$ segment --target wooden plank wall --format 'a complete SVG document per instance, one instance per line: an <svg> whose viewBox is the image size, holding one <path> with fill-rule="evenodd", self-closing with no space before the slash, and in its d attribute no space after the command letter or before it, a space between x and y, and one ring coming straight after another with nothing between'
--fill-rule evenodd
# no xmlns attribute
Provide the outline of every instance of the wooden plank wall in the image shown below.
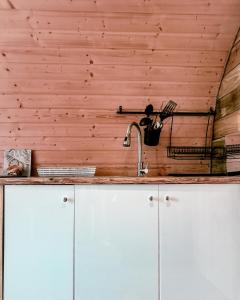
<svg viewBox="0 0 240 300"><path fill-rule="evenodd" d="M213 144L219 144L225 145L236 144L240 144L240 29L237 34L226 65L224 74L221 83L220 88L218 93L216 109L217 113L214 126L214 139ZM223 172L240 171L240 159L227 159L226 161L218 162L214 164L213 172Z"/></svg>
<svg viewBox="0 0 240 300"><path fill-rule="evenodd" d="M120 116L115 113L120 104L127 109L144 109L147 104L151 103L158 109L162 108L170 98L177 102L179 111L207 111L210 106L215 106L215 99L228 52L239 25L240 17L240 2L236 0L190 0L127 0L118 1L106 0L48 0L33 1L27 0L0 0L0 158L5 148L33 148L33 167L44 165L97 165L97 175L135 175L137 157L135 139L131 149L124 149L122 145L127 126L132 121L140 120L138 116ZM170 124L167 120L161 135L161 145L157 147L144 147L144 160L149 163L150 175L164 175L170 172L208 172L210 164L206 161L178 161L167 158L166 148L169 143ZM173 145L203 145L207 119L203 118L189 118L183 117L175 120Z"/></svg>

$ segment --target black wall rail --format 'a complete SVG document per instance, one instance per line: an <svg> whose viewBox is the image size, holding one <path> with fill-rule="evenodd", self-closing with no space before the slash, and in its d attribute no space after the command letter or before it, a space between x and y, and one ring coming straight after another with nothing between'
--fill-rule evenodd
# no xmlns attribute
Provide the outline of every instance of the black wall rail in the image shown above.
<svg viewBox="0 0 240 300"><path fill-rule="evenodd" d="M215 112L213 108L211 106L208 112L172 112L170 116L204 116L215 115ZM126 114L143 115L147 115L145 111L130 111L124 110L122 106L119 106L119 109L117 110L117 114ZM161 111L154 111L149 114L150 115L157 115L161 116Z"/></svg>

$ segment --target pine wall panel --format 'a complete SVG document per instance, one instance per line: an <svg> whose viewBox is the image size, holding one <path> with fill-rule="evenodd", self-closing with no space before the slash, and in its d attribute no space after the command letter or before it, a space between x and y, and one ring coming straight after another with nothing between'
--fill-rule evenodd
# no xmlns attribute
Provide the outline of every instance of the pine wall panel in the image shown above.
<svg viewBox="0 0 240 300"><path fill-rule="evenodd" d="M240 144L240 57L239 53L240 39L240 29L239 29L231 49L222 79L217 97L217 101L216 110L217 111L214 128L213 144L219 143L224 146L236 144ZM222 172L240 172L240 159L237 158L233 159L227 158L226 160L215 163L213 170L215 173Z"/></svg>
<svg viewBox="0 0 240 300"><path fill-rule="evenodd" d="M120 104L125 109L144 110L145 106L151 103L158 111L171 99L177 102L177 111L208 111L210 107L215 107L216 97L230 47L240 23L240 2L236 0L196 0L148 0L113 1L109 0L41 0L37 1L23 0L0 0L0 158L6 148L28 148L33 150L33 174L37 166L97 165L97 175L135 175L137 157L135 132L131 149L123 148L122 143L128 124L133 121L139 121L140 116L117 115L116 110ZM204 173L209 172L209 161L191 161L187 160L179 161L167 158L167 148L169 144L170 120L166 120L161 135L161 144L156 147L144 146L144 159L149 165L150 175L163 175L173 172ZM178 117L174 119L173 145L199 146L204 145L207 119L203 117ZM236 47L230 60L232 70L235 66L235 57L240 55ZM212 137L210 133L208 140L210 145Z"/></svg>

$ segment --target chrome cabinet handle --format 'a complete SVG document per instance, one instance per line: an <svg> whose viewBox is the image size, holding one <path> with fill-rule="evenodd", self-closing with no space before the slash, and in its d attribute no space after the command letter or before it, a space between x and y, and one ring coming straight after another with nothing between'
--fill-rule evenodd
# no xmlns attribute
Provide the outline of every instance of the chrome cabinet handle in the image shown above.
<svg viewBox="0 0 240 300"><path fill-rule="evenodd" d="M65 198L64 196L63 201L65 204L68 200L68 198L66 197Z"/></svg>

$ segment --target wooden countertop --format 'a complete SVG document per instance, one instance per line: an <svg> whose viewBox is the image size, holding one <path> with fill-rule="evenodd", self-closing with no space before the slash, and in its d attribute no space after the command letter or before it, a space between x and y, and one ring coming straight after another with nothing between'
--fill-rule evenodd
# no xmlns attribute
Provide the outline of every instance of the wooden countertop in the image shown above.
<svg viewBox="0 0 240 300"><path fill-rule="evenodd" d="M226 176L214 176L198 177L200 176L192 177L178 177L170 176L148 177L106 177L102 176L100 177L94 176L96 177L30 177L26 178L20 177L0 178L0 185L23 185L50 184L54 185L61 184L71 185L78 184L232 184L230 183L240 184L240 176L232 176L234 177Z"/></svg>

